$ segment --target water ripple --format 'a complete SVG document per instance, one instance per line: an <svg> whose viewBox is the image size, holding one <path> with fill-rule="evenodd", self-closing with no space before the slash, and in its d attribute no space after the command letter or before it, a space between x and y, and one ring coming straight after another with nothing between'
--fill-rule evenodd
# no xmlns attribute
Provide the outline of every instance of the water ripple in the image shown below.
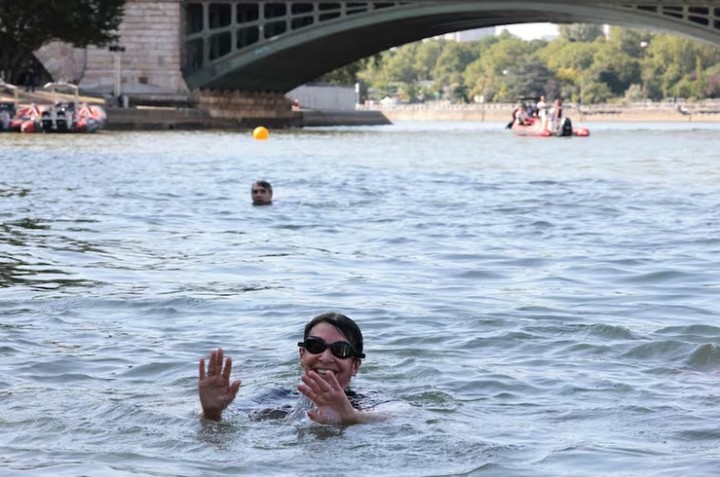
<svg viewBox="0 0 720 477"><path fill-rule="evenodd" d="M720 137L715 125L599 125L587 141L529 141L506 135L501 125L486 123L412 124L373 128L278 131L264 144L238 132L109 133L81 136L16 135L5 138L0 158L4 178L0 187L0 379L0 467L22 475L138 475L171 476L280 475L492 475L496 476L715 475L718 471L714 421L720 361L720 328L717 323L720 170L713 154ZM352 386L359 392L382 396L394 418L378 424L337 428L314 426L300 411L294 420L252 421L244 406L268 389L293 389L299 376L297 342L309 317L330 310L344 311L362 325L367 356ZM234 375L243 382L241 395L220 424L200 421L196 386L197 360L220 345L234 358ZM257 178L272 180L276 195L272 207L250 206L248 185Z"/></svg>

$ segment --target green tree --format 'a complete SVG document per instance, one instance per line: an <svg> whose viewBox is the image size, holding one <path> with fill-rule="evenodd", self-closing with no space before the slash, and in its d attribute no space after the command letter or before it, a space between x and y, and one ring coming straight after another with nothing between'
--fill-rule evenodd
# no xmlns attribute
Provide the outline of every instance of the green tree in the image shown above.
<svg viewBox="0 0 720 477"><path fill-rule="evenodd" d="M617 48L617 49L634 58L642 58L645 54L645 49L652 40L654 34L646 31L612 26L610 29L608 37L608 44Z"/></svg>
<svg viewBox="0 0 720 477"><path fill-rule="evenodd" d="M572 41L564 37L551 41L524 41L506 32L497 36L487 37L477 42L463 43L433 40L406 46L383 53L383 64L369 63L358 75L375 89L399 88L406 93L420 90L417 96L438 98L440 90L448 97L457 99L482 95L486 101L515 101L518 96L534 96L539 90L549 98L562 97L576 102L591 103L615 100L660 99L666 97L684 97L691 98L720 97L720 49L715 46L668 35L617 27L611 27L607 40L603 35L577 34Z"/></svg>
<svg viewBox="0 0 720 477"><path fill-rule="evenodd" d="M524 62L528 62L541 44L526 42L512 35L502 34L498 42L493 44L476 60L467 66L463 74L465 83L468 87L470 96L482 96L489 101L512 101L516 100L517 91L510 91L508 76L517 76L518 66Z"/></svg>
<svg viewBox="0 0 720 477"><path fill-rule="evenodd" d="M592 42L599 38L604 36L603 26L601 25L581 23L575 23L571 24L562 24L558 26L558 32L560 37L571 42Z"/></svg>
<svg viewBox="0 0 720 477"><path fill-rule="evenodd" d="M552 83L554 76L549 70L543 62L534 57L519 61L516 65L509 70L506 76L507 82L507 100L513 101L519 98L539 98L540 95L545 94Z"/></svg>
<svg viewBox="0 0 720 477"><path fill-rule="evenodd" d="M696 59L696 65L694 77L694 85L692 97L697 99L701 99L705 97L705 92L707 84L707 79L704 66L699 55Z"/></svg>
<svg viewBox="0 0 720 477"><path fill-rule="evenodd" d="M587 102L589 97L585 98L583 93L585 89L592 89L592 83L596 80L591 72L597 54L602 47L602 38L592 42L572 42L562 37L549 43L537 52L537 56L546 64L548 69L552 72L558 83L557 88L557 94L565 98L578 102ZM552 96L549 91L545 90L547 95Z"/></svg>
<svg viewBox="0 0 720 477"><path fill-rule="evenodd" d="M478 49L478 43L484 45L487 43L473 42L464 43L454 42L445 42L444 48L438 58L432 73L436 86L440 89L444 87L452 88L455 85L464 85L463 72L467 66L478 58L482 47Z"/></svg>
<svg viewBox="0 0 720 477"><path fill-rule="evenodd" d="M613 95L618 97L622 96L629 87L633 84L637 84L642 81L640 62L614 44L603 43L599 45L591 68L591 72L596 75L599 81L606 84Z"/></svg>
<svg viewBox="0 0 720 477"><path fill-rule="evenodd" d="M432 79L432 73L442 52L446 42L443 39L438 41L428 41L420 43L416 52L415 61L415 69L418 73L419 79L425 81Z"/></svg>
<svg viewBox="0 0 720 477"><path fill-rule="evenodd" d="M400 85L406 81L412 83L416 83L416 76L413 63L414 63L412 51L418 46L415 44L409 44L400 47L385 51L373 57L372 61L366 61L364 70L358 71L356 76L362 84L367 84L372 97L391 95L396 93Z"/></svg>
<svg viewBox="0 0 720 477"><path fill-rule="evenodd" d="M412 103L417 101L419 96L421 92L420 89L415 82L410 83L405 83L400 85L399 89L399 93L402 100L407 103Z"/></svg>
<svg viewBox="0 0 720 477"><path fill-rule="evenodd" d="M589 104L606 102L613 97L613 96L607 85L599 81L591 79L585 86L583 93L584 99Z"/></svg>
<svg viewBox="0 0 720 477"><path fill-rule="evenodd" d="M121 21L125 0L2 0L0 4L0 75L10 82L16 82L22 73L20 69L23 62L32 56L34 51L50 41L59 40L81 47L89 45L105 45L117 38L116 31Z"/></svg>
<svg viewBox="0 0 720 477"><path fill-rule="evenodd" d="M366 69L370 63L380 61L379 56L364 58L327 73L315 80L316 82L341 85L354 84L359 81L360 72Z"/></svg>
<svg viewBox="0 0 720 477"><path fill-rule="evenodd" d="M564 39L558 39L548 44L537 52L538 57L544 61L550 70L557 71L563 68L570 68L578 70L585 70L590 68L593 64L595 55L598 53L600 43L594 43L582 42L574 43Z"/></svg>
<svg viewBox="0 0 720 477"><path fill-rule="evenodd" d="M397 48L390 51L388 55L383 57L383 71L389 81L403 83L415 83L420 79L421 73L416 66L415 56L420 44L417 43L410 43Z"/></svg>
<svg viewBox="0 0 720 477"><path fill-rule="evenodd" d="M642 88L639 84L632 84L626 91L624 95L624 100L630 102L638 102L644 100Z"/></svg>
<svg viewBox="0 0 720 477"><path fill-rule="evenodd" d="M367 87L369 96L375 99L375 93L381 94L389 86L382 76L383 57L383 53L379 53L373 57L372 61L368 61L365 65L365 68L358 72L357 77L361 84Z"/></svg>
<svg viewBox="0 0 720 477"><path fill-rule="evenodd" d="M710 98L716 98L720 97L720 64L710 67L706 72L706 84L704 94L705 97Z"/></svg>
<svg viewBox="0 0 720 477"><path fill-rule="evenodd" d="M720 60L720 51L716 47L674 36L662 34L654 37L646 49L646 56L643 67L648 81L649 96L654 99L660 99L664 97L696 97L697 92L704 91L707 85L703 83L699 89L693 82L698 81L706 81L702 70L715 66Z"/></svg>

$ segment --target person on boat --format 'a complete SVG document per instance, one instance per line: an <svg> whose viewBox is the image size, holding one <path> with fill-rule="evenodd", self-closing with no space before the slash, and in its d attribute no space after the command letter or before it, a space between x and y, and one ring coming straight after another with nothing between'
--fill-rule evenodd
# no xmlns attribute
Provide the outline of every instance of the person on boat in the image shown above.
<svg viewBox="0 0 720 477"><path fill-rule="evenodd" d="M547 105L545 96L541 95L539 100L536 105L536 110L538 117L541 121L541 129L543 130L547 129Z"/></svg>
<svg viewBox="0 0 720 477"><path fill-rule="evenodd" d="M272 186L268 181L261 180L253 183L251 187L251 196L253 205L268 205L272 204L272 200L273 192Z"/></svg>
<svg viewBox="0 0 720 477"><path fill-rule="evenodd" d="M339 313L325 313L315 317L304 326L303 341L298 343L300 364L304 370L296 389L313 404L305 413L313 421L324 424L346 425L372 422L385 418L382 414L362 408L358 395L349 390L350 381L360 368L364 357L363 348L363 337L359 327L351 318ZM234 400L241 386L241 380L231 381L232 359L224 356L224 351L220 348L211 352L206 369L204 358L200 358L198 388L203 417L209 420L220 421L223 412ZM269 417L292 416L292 409L275 409L262 412Z"/></svg>
<svg viewBox="0 0 720 477"><path fill-rule="evenodd" d="M526 105L523 101L518 108L516 108L513 114L515 124L522 126L529 125L529 117L526 109Z"/></svg>
<svg viewBox="0 0 720 477"><path fill-rule="evenodd" d="M513 109L511 113L511 119L506 125L506 129L511 129L515 123L516 121L516 114L518 110L518 107L517 107Z"/></svg>
<svg viewBox="0 0 720 477"><path fill-rule="evenodd" d="M2 102L4 103L0 103L0 131L7 131L11 129L11 125L12 119L15 113L14 106L12 103L6 103Z"/></svg>
<svg viewBox="0 0 720 477"><path fill-rule="evenodd" d="M537 111L535 105L536 104L531 103L529 104L528 104L526 108L526 112L529 118L533 118L533 119L537 117Z"/></svg>
<svg viewBox="0 0 720 477"><path fill-rule="evenodd" d="M560 127L563 112L562 103L562 99L555 99L552 107L549 111L549 118L551 126L552 131L557 131Z"/></svg>
<svg viewBox="0 0 720 477"><path fill-rule="evenodd" d="M524 102L521 102L512 112L512 119L506 126L507 129L511 129L514 124L522 125L523 126L529 124L529 118L527 114L526 106Z"/></svg>

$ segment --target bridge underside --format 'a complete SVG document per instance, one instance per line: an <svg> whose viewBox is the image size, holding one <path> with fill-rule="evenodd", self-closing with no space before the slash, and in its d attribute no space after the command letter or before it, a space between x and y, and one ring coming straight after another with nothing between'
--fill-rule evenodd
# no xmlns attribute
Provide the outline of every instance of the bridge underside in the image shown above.
<svg viewBox="0 0 720 477"><path fill-rule="evenodd" d="M711 7L709 1L690 7L678 1L630 2L593 2L563 1L547 2L477 1L458 2L335 2L331 3L303 2L224 2L222 8L213 8L214 3L186 3L186 29L191 30L194 24L196 32L185 31L185 71L187 84L192 87L224 90L267 91L285 93L326 73L351 62L406 43L450 32L508 24L541 22L564 23L603 23L672 32L709 42L720 43L720 8ZM215 26L200 29L199 24ZM222 12L231 17L223 19Z"/></svg>

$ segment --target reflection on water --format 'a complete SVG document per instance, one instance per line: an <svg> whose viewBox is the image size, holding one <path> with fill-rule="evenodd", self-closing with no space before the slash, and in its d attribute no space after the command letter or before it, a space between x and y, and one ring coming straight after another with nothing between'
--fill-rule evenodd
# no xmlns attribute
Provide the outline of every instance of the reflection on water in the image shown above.
<svg viewBox="0 0 720 477"><path fill-rule="evenodd" d="M0 287L8 287L21 284L32 289L47 290L69 287L86 287L93 286L93 282L80 278L73 278L73 272L52 263L45 250L57 251L66 256L75 254L85 260L88 255L102 252L88 243L66 236L57 236L51 232L51 221L34 218L25 218L0 224L0 250L7 252L0 255Z"/></svg>
<svg viewBox="0 0 720 477"><path fill-rule="evenodd" d="M253 141L249 133L225 132L104 133L84 136L8 135L0 152L0 338L1 468L25 475L398 475L716 475L718 470L715 394L720 373L720 330L717 326L720 170L713 152L719 137L716 125L591 125L592 137L564 139L515 138L493 123L401 123L393 126L276 131L268 142ZM353 384L360 391L386 397L395 417L380 424L339 428L316 426L300 413L289 419L254 420L244 401L276 388L292 389L299 378L296 343L308 318L330 309L346 312L362 325L368 356ZM219 345L234 357L234 372L242 382L241 397L221 424L200 422L195 386L198 358ZM276 191L272 207L251 207L249 185L256 179L270 179Z"/></svg>
<svg viewBox="0 0 720 477"><path fill-rule="evenodd" d="M29 189L13 187L2 184L0 184L0 197L13 197L11 196L25 197L29 193Z"/></svg>

